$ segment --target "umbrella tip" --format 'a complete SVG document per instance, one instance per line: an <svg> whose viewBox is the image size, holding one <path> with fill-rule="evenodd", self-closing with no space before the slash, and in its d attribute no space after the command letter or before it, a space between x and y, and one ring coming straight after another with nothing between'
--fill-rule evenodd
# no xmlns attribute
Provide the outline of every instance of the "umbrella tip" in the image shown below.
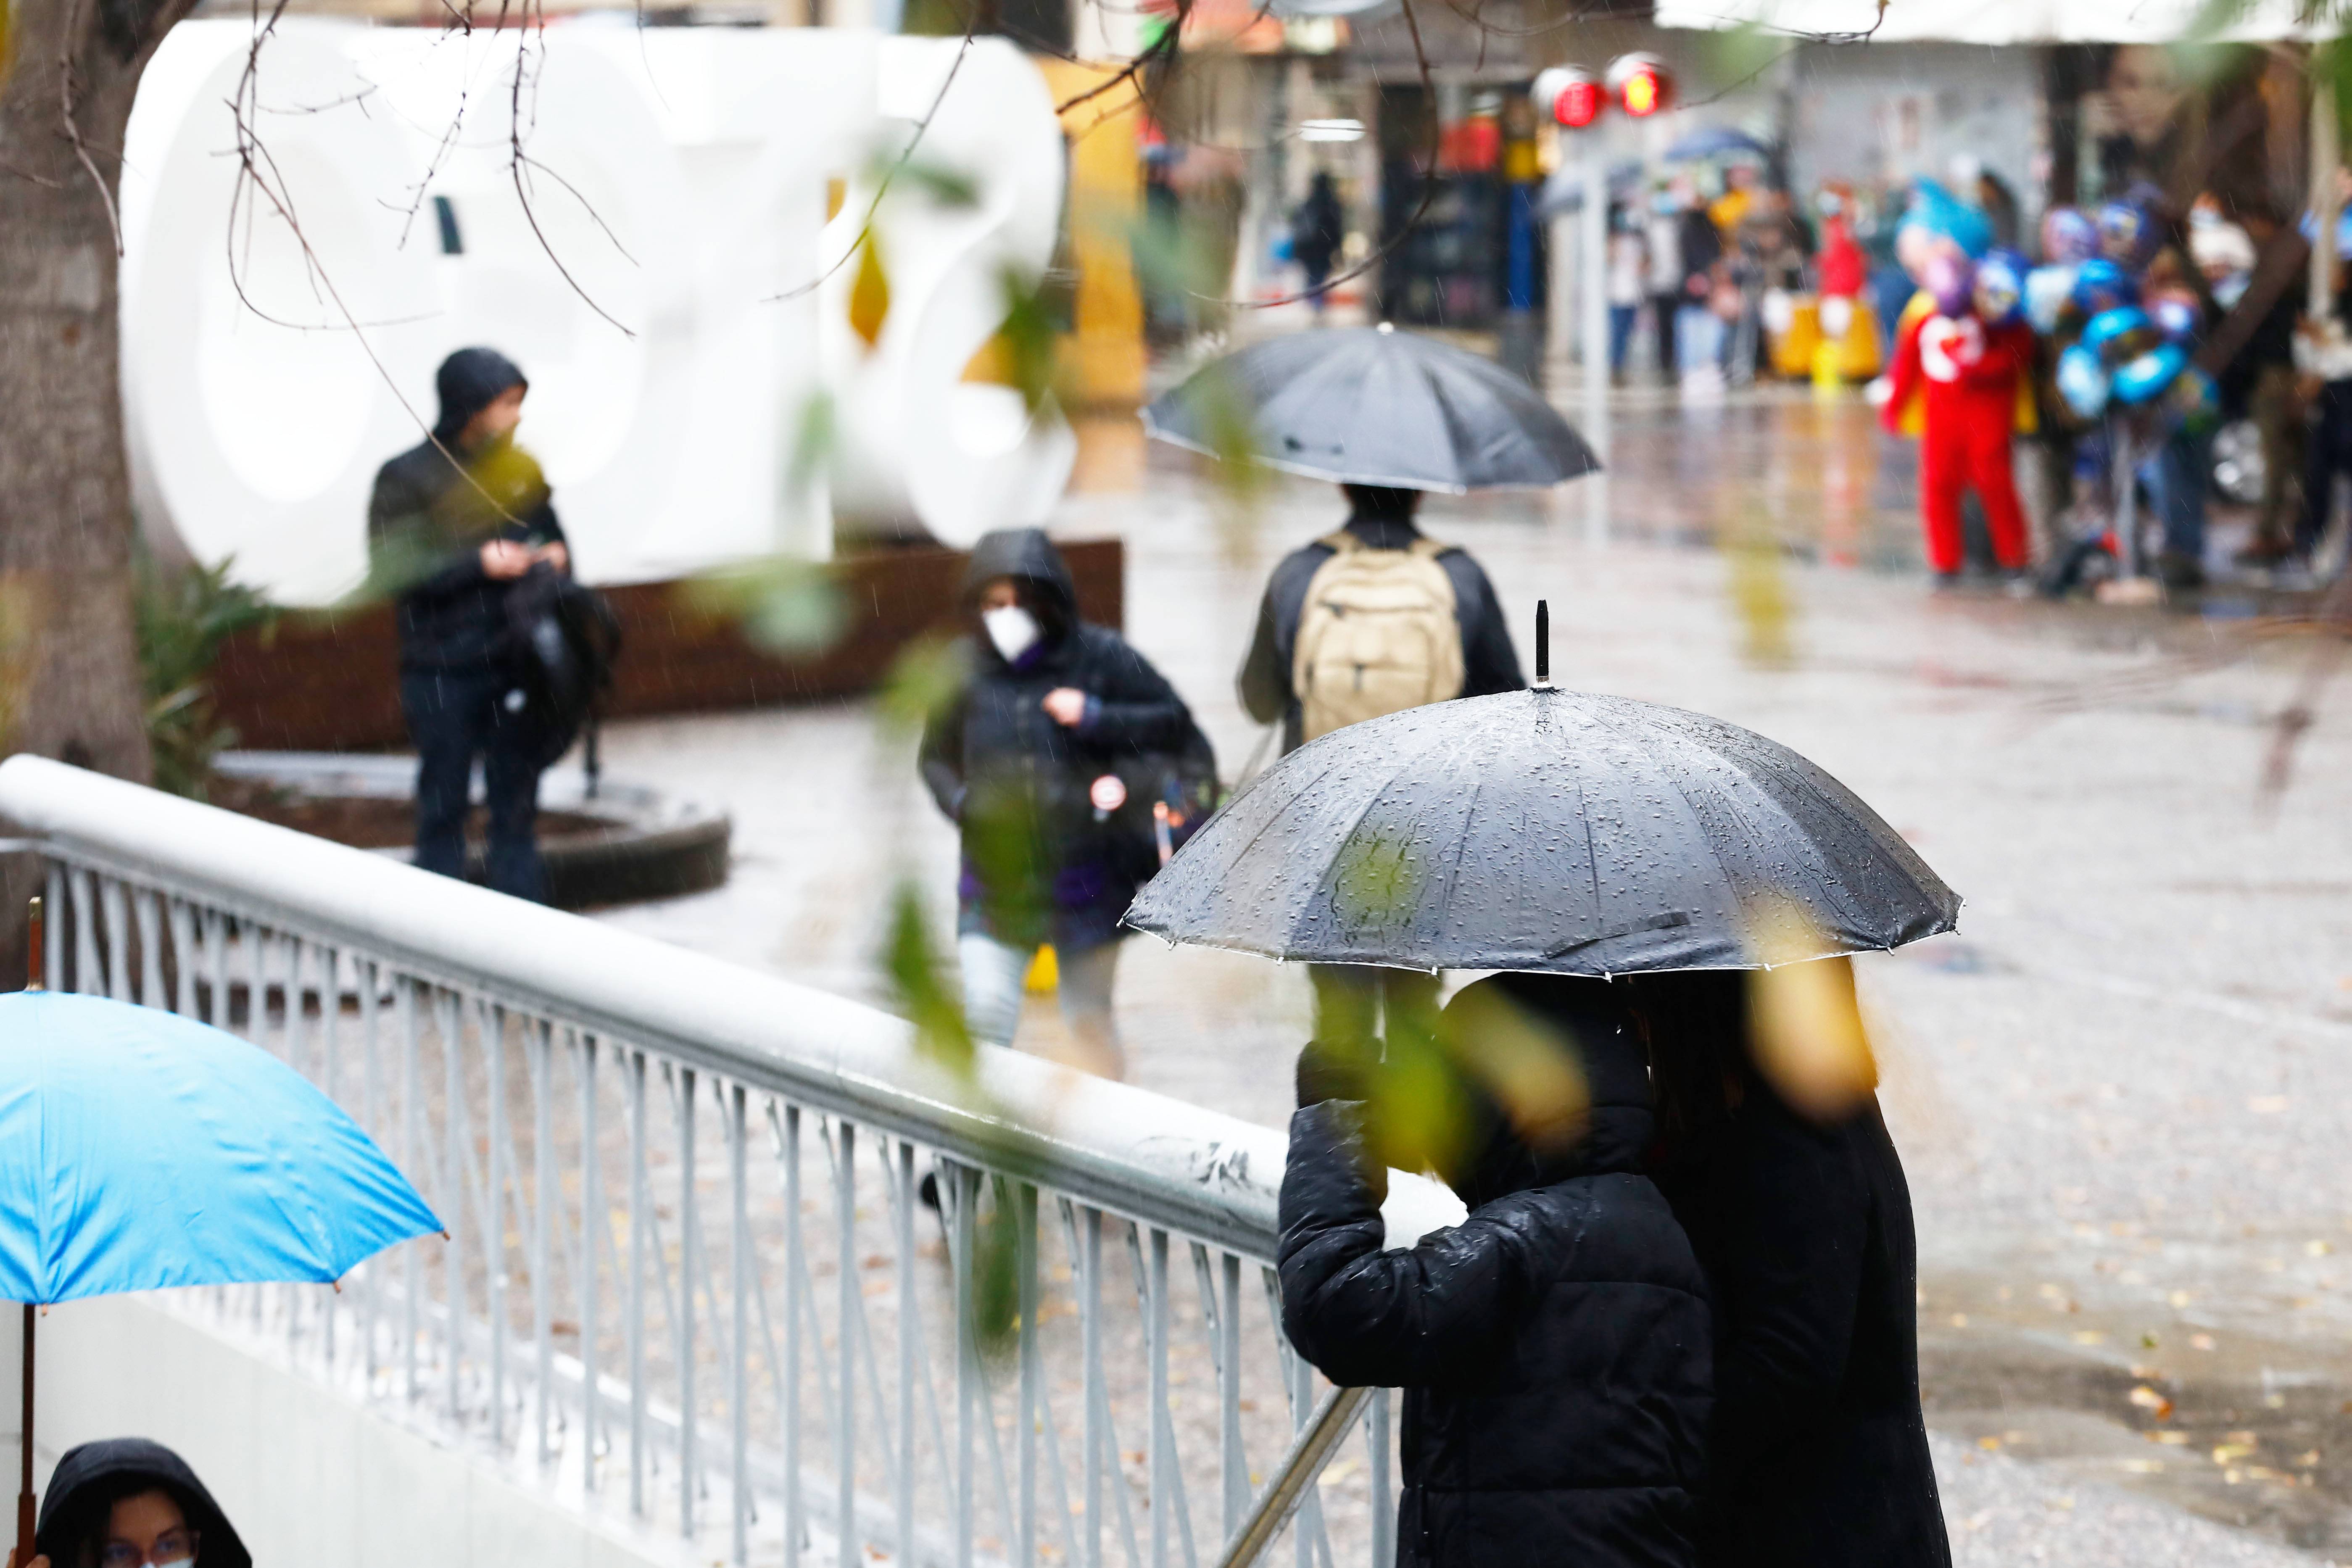
<svg viewBox="0 0 2352 1568"><path fill-rule="evenodd" d="M1536 615L1536 670L1535 689L1549 689L1554 686L1549 677L1549 616L1548 600L1538 600Z"/></svg>

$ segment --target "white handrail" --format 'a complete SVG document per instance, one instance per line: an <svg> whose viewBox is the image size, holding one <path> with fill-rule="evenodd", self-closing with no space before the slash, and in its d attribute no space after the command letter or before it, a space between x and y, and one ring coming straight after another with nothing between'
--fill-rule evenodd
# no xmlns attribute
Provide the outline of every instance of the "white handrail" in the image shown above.
<svg viewBox="0 0 2352 1568"><path fill-rule="evenodd" d="M591 1031L636 1041L750 1085L787 1093L978 1161L1024 1160L1034 1176L1119 1213L1269 1258L1286 1140L1280 1131L1009 1050L982 1047L977 1082L1007 1119L994 1121L971 1110L949 1076L918 1054L906 1022L870 1007L602 923L504 896L265 822L32 755L0 762L0 816L83 859L135 880L162 876L259 918L298 921L320 937L363 945L440 982L511 999ZM1391 1239L1403 1245L1461 1216L1459 1201L1427 1178L1392 1172L1385 1214Z"/></svg>

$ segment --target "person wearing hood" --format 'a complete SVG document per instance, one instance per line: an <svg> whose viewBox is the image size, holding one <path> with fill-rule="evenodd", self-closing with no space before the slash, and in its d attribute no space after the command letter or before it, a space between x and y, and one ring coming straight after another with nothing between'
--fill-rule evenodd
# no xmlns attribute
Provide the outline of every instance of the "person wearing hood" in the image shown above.
<svg viewBox="0 0 2352 1568"><path fill-rule="evenodd" d="M1710 1442L1710 1484L1700 1561L1706 1568L1949 1568L1952 1559L1924 1421L1917 1367L1916 1235L1907 1183L1874 1096L1848 1086L1832 1106L1813 1085L1808 1115L1760 1072L1750 1042L1748 977L1741 971L1700 971L1637 977L1629 987L1654 1048L1664 1124L1656 1173L1707 1275L1715 1310L1715 1412Z"/></svg>
<svg viewBox="0 0 2352 1568"><path fill-rule="evenodd" d="M1403 1388L1397 1562L1411 1568L1688 1567L1695 1563L1711 1394L1709 1310L1698 1262L1664 1198L1640 1169L1654 1133L1647 1055L1633 1017L1605 981L1510 973L1469 985L1445 1009L1456 1063L1515 1059L1524 1070L1530 1037L1570 1071L1568 1091L1548 1104L1503 1100L1458 1072L1459 1133L1433 1163L1470 1211L1465 1221L1403 1249L1388 1250L1383 1222L1388 1142L1365 1102L1391 1100L1361 1051L1318 1042L1301 1054L1289 1153L1279 1192L1277 1258L1283 1325L1292 1345L1338 1385Z"/></svg>
<svg viewBox="0 0 2352 1568"><path fill-rule="evenodd" d="M483 759L488 822L488 874L493 889L544 902L547 881L534 837L540 765L506 639L508 594L531 572L570 573L569 549L540 465L512 441L529 384L519 368L494 350L476 347L451 353L436 374L440 415L429 438L382 466L368 509L372 587L395 595L402 704L418 755L415 864L443 875L463 876L470 776L476 757Z"/></svg>
<svg viewBox="0 0 2352 1568"><path fill-rule="evenodd" d="M959 948L968 1023L976 1039L1009 1046L1018 1024L1024 976L1039 946L1054 945L1062 1012L1089 1065L1113 1078L1124 1071L1111 1005L1120 918L1153 866L1129 839L1118 812L1127 795L1118 766L1152 753L1173 753L1196 733L1190 711L1164 678L1115 631L1081 620L1068 567L1041 529L991 531L975 545L962 587L961 607L971 631L960 647L967 673L958 691L926 724L918 766L940 810L961 828Z"/></svg>
<svg viewBox="0 0 2352 1568"><path fill-rule="evenodd" d="M29 1568L251 1568L252 1556L192 1468L173 1451L146 1438L117 1438L82 1444L66 1452L55 1469L41 1504L36 1529L36 1554Z"/></svg>

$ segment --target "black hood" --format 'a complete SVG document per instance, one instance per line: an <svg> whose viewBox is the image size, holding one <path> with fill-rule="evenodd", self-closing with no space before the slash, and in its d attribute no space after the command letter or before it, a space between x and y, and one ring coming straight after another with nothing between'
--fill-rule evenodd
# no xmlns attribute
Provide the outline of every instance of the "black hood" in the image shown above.
<svg viewBox="0 0 2352 1568"><path fill-rule="evenodd" d="M131 1437L94 1441L73 1447L59 1461L40 1505L36 1539L37 1552L62 1568L79 1563L79 1549L117 1500L159 1489L173 1496L190 1527L200 1534L196 1568L251 1568L252 1556L191 1468L172 1450L149 1439Z"/></svg>
<svg viewBox="0 0 2352 1568"><path fill-rule="evenodd" d="M1654 1139L1654 1112L1647 1049L1632 1013L1607 982L1581 976L1507 973L1489 977L1464 989L1446 1005L1448 1019L1474 1016L1477 1006L1499 994L1575 1049L1589 1097L1588 1122L1571 1145L1538 1149L1522 1140L1493 1099L1475 1088L1469 1095L1471 1121L1463 1154L1452 1169L1439 1173L1471 1209L1515 1192L1540 1188L1574 1176L1639 1170ZM1455 1042L1458 1049L1475 1052L1477 1033L1471 1027Z"/></svg>
<svg viewBox="0 0 2352 1568"><path fill-rule="evenodd" d="M1050 632L1065 631L1077 621L1076 586L1064 559L1042 529L1025 528L993 531L982 536L973 547L961 587L961 601L969 609L987 583L998 577L1010 577L1028 585L1035 593L1038 616Z"/></svg>
<svg viewBox="0 0 2352 1568"><path fill-rule="evenodd" d="M483 346L457 350L446 359L437 371L436 383L440 408L433 436L445 445L452 445L468 421L509 388L529 385L518 365L496 351Z"/></svg>

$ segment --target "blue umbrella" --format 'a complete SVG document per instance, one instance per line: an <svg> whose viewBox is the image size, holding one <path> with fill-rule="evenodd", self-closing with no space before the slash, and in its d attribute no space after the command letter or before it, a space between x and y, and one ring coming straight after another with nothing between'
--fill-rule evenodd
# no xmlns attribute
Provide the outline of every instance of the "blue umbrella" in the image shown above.
<svg viewBox="0 0 2352 1568"><path fill-rule="evenodd" d="M1772 152L1769 146L1745 132L1721 126L1707 126L1683 137L1669 147L1664 156L1670 162L1690 161L1739 154L1749 154L1769 159Z"/></svg>
<svg viewBox="0 0 2352 1568"><path fill-rule="evenodd" d="M418 1194L352 1118L299 1074L261 1048L220 1030L166 1012L88 996L26 991L0 995L0 1300L47 1304L96 1295L189 1286L292 1281L331 1282L385 1247L444 1228Z"/></svg>
<svg viewBox="0 0 2352 1568"><path fill-rule="evenodd" d="M19 1562L30 1562L34 1305L142 1289L233 1283L331 1282L387 1246L444 1228L415 1190L350 1117L293 1069L258 1047L222 1031L172 1014L95 997L29 990L0 995L0 1299L25 1302L24 1485L19 1502Z"/></svg>

